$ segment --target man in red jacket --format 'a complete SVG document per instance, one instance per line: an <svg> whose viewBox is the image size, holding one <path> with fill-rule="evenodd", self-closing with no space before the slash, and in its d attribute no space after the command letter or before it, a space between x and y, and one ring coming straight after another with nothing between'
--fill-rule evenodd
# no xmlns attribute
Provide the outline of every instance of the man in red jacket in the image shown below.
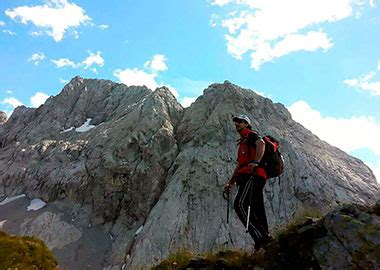
<svg viewBox="0 0 380 270"><path fill-rule="evenodd" d="M251 122L247 115L240 115L233 118L236 130L240 135L237 163L238 163L233 175L224 188L224 193L229 193L235 182L239 188L234 203L234 209L244 226L248 226L248 230L255 243L255 249L257 250L264 246L269 240L268 226L266 216L264 204L263 191L267 178L264 168L259 166L261 160L264 154L265 148L265 143L256 133L251 130Z"/></svg>

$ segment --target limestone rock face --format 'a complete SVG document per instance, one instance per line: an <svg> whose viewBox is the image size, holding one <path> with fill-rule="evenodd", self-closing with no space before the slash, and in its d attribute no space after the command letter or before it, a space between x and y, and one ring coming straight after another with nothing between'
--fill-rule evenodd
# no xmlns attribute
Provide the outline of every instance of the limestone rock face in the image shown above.
<svg viewBox="0 0 380 270"><path fill-rule="evenodd" d="M348 155L342 151L325 143L292 119L289 113L283 105L275 104L251 91L240 88L228 82L223 84L213 84L187 109L178 128L177 136L181 150L176 160L166 188L160 199L150 213L145 225L132 250L132 267L147 262L147 258L163 258L181 247L203 252L221 247L238 245L247 249L252 248L253 242L244 232L242 225L236 219L226 225L226 202L222 199L221 192L224 184L232 174L235 164L237 148L236 143L237 136L231 121L233 115L246 114L251 118L253 127L261 134L270 134L280 140L281 150L285 160L285 171L281 179L270 179L265 188L265 200L268 218L271 227L287 220L304 205L320 208L324 212L342 202L372 203L379 194L379 187L370 169L359 160Z"/></svg>
<svg viewBox="0 0 380 270"><path fill-rule="evenodd" d="M4 124L6 122L7 118L7 114L5 112L1 111L0 112L0 125Z"/></svg>
<svg viewBox="0 0 380 270"><path fill-rule="evenodd" d="M188 108L184 109L166 87L161 87L153 91L145 87L132 87L104 80L93 80L75 77L63 89L59 95L49 98L44 105L36 109L18 107L0 130L0 141L3 147L0 152L0 194L11 195L26 193L29 198L38 197L52 205L57 205L80 231L91 226L101 227L105 233L110 235L111 247L104 257L102 266L117 267L124 265L131 268L153 264L178 248L187 247L201 252L226 247L251 248L253 244L230 208L230 223L226 224L226 204L221 195L222 187L231 175L235 166L238 136L232 122L232 116L243 113L251 117L253 128L263 135L268 133L279 139L286 166L284 175L279 179L270 179L264 189L268 219L271 227L286 221L299 209L305 206L315 206L325 211L342 202L372 203L379 195L379 187L372 172L363 162L324 142L293 120L284 106L227 82L210 85L198 99Z"/></svg>
<svg viewBox="0 0 380 270"><path fill-rule="evenodd" d="M3 129L3 125L7 120L7 116L5 112L0 111L0 134L2 133L4 128ZM2 141L0 141L0 150L2 147Z"/></svg>

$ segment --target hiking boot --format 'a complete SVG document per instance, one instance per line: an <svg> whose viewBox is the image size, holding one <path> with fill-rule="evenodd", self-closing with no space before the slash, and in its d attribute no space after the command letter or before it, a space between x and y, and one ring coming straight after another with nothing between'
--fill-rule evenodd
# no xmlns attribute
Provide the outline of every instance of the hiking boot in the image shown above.
<svg viewBox="0 0 380 270"><path fill-rule="evenodd" d="M266 248L267 250L268 245L273 241L273 237L272 236L268 234L269 235L264 236L260 241L255 242L254 248L256 249L254 250L260 250L261 248L265 250Z"/></svg>

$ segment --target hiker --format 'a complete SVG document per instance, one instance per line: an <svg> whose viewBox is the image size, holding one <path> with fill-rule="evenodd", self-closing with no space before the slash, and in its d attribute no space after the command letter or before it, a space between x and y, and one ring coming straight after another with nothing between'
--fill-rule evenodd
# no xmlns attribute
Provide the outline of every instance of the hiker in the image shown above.
<svg viewBox="0 0 380 270"><path fill-rule="evenodd" d="M261 160L264 154L265 148L265 142L256 133L252 131L250 119L245 115L240 115L233 118L236 130L240 134L237 163L238 163L232 177L224 187L224 193L228 195L235 182L239 188L234 203L234 208L236 213L244 226L247 226L248 231L255 243L255 251L267 244L270 239L266 215L264 206L263 189L267 179L267 175L264 169L259 166ZM247 216L250 221L247 223Z"/></svg>

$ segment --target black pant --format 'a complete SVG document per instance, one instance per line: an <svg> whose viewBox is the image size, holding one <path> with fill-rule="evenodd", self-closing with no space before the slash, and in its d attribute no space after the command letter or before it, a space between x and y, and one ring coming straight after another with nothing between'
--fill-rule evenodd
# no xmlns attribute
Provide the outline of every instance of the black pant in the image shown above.
<svg viewBox="0 0 380 270"><path fill-rule="evenodd" d="M263 191L266 181L264 178L258 176L254 176L243 174L239 174L237 180L237 184L239 188L238 193L235 199L234 204L234 208L239 218L245 227L247 223L248 209L250 205L250 215L249 220L248 231L251 236L255 242L255 245L258 245L265 240L268 236L268 227L265 210L264 204Z"/></svg>

